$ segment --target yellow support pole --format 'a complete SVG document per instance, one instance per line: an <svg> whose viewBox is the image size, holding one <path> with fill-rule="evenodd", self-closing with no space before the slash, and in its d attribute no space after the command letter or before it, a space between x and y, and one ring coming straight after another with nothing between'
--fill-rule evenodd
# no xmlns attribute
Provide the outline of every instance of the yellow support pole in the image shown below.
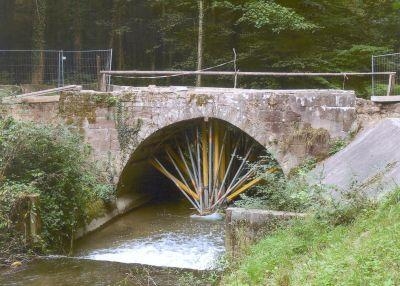
<svg viewBox="0 0 400 286"><path fill-rule="evenodd" d="M214 147L213 166L214 168L213 169L214 181L216 181L218 180L218 173L217 175L219 165L220 149L220 130L217 122L214 122ZM214 184L215 186L215 182L212 183L214 183L213 186Z"/></svg>
<svg viewBox="0 0 400 286"><path fill-rule="evenodd" d="M251 187L260 182L263 178L261 177L254 179L245 185L243 186L232 194L228 196L228 200L230 201L232 200L247 190ZM274 173L278 171L279 169L276 167L274 167L267 170L266 173Z"/></svg>
<svg viewBox="0 0 400 286"><path fill-rule="evenodd" d="M202 149L202 167L203 175L203 187L208 187L208 180L209 182L208 173L209 169L208 168L208 142L207 137L208 133L207 130L207 126L206 122L203 122L202 129L201 139Z"/></svg>
<svg viewBox="0 0 400 286"><path fill-rule="evenodd" d="M198 191L198 186L197 186L195 178L194 179L195 174L191 172L190 168L184 157L183 152L180 146L178 146L179 153L182 161L185 167L186 172L185 172L189 177L193 187L196 192ZM189 152L191 152L190 149Z"/></svg>
<svg viewBox="0 0 400 286"><path fill-rule="evenodd" d="M228 201L231 201L238 196L249 189L250 188L258 183L263 179L261 178L258 178L254 179L248 183L244 185L235 192L227 197Z"/></svg>
<svg viewBox="0 0 400 286"><path fill-rule="evenodd" d="M199 200L199 197L196 193L191 190L184 184L178 179L164 168L161 167L157 161L154 160L150 160L151 164L159 171L162 173L177 185L178 188L184 191L194 199L197 201Z"/></svg>
<svg viewBox="0 0 400 286"><path fill-rule="evenodd" d="M221 160L219 170L218 179L220 184L225 176L226 170L226 162L227 154L230 154L231 149L229 137L224 135L225 136L221 139L226 142L221 142L222 145L224 150L221 150L221 152L223 151L224 152L221 157Z"/></svg>
<svg viewBox="0 0 400 286"><path fill-rule="evenodd" d="M169 153L173 159L174 159L180 170L188 176L190 174L188 174L185 166L181 159L170 146L167 146L166 148L167 154L169 151Z"/></svg>

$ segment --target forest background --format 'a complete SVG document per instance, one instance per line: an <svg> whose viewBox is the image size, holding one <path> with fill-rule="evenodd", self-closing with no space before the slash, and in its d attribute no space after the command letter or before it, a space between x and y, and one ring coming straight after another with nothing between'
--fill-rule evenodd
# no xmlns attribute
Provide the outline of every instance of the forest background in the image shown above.
<svg viewBox="0 0 400 286"><path fill-rule="evenodd" d="M0 0L0 49L49 49L80 50L114 48L113 70L193 70L216 65L233 60L233 48L238 52L238 67L241 71L330 72L352 71L371 72L371 55L400 51L400 1L390 0L279 0L275 1L261 0L112 0ZM340 87L343 80L329 81L325 78L302 79L294 78L260 78L239 81L240 87L297 88ZM349 81L347 87L356 89L362 95L370 94L368 81ZM160 80L152 82L159 85L168 84L195 84L193 78ZM203 78L203 85L218 86L232 80L230 78ZM200 31L202 40L201 61L199 66L198 43ZM219 69L233 71L233 63Z"/></svg>

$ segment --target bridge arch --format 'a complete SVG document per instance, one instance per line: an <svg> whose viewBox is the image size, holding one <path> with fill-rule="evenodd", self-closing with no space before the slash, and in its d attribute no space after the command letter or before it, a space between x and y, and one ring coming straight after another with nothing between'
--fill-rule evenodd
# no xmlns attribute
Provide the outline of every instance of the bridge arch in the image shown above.
<svg viewBox="0 0 400 286"><path fill-rule="evenodd" d="M169 196L180 192L195 206L204 208L207 202L209 206L235 199L239 194L261 181L254 178L258 170L248 162L255 162L261 156L269 155L272 164L281 170L279 164L259 140L246 132L241 127L224 120L213 117L197 117L176 122L158 129L141 141L131 155L120 176L118 186L120 196L133 195L141 200L148 200L155 196ZM205 192L211 193L214 189L215 203L208 202L213 195L209 194L207 198L197 198L200 202L195 199L197 193L201 193L200 188ZM218 189L221 193L219 201L217 197ZM192 197L189 190L193 190ZM198 211L202 213L210 210ZM174 189L173 193L167 191ZM225 199L223 195L226 190ZM208 184L203 180L207 180Z"/></svg>

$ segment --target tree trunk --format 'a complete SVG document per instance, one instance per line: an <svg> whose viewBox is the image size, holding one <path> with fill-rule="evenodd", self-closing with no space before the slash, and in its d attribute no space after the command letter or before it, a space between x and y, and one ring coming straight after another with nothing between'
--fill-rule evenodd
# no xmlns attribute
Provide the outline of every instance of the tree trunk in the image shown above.
<svg viewBox="0 0 400 286"><path fill-rule="evenodd" d="M204 0L200 0L198 1L199 7L199 12L198 33L198 43L197 64L197 70L202 70L203 60L203 46L204 32L203 28L204 24ZM202 80L201 75L197 75L196 86L200 87L201 86L201 82Z"/></svg>
<svg viewBox="0 0 400 286"><path fill-rule="evenodd" d="M13 32L12 28L9 27L13 27L13 21L15 4L15 0L7 0L1 3L0 4L0 43L2 43L2 48L11 48L16 43L13 43L11 36Z"/></svg>
<svg viewBox="0 0 400 286"><path fill-rule="evenodd" d="M122 33L118 33L118 46L117 50L118 58L118 69L121 70L124 68L124 50L123 41L123 37Z"/></svg>
<svg viewBox="0 0 400 286"><path fill-rule="evenodd" d="M76 70L79 74L81 70L81 55L80 51L82 50L81 27L81 13L80 0L74 0L76 1L72 1L73 5L72 10L73 8L73 14L72 12L73 17L74 43L74 48L77 52L75 54L75 64Z"/></svg>
<svg viewBox="0 0 400 286"><path fill-rule="evenodd" d="M113 47L116 51L116 55L117 69L123 69L124 63L124 58L123 35L123 26L122 19L123 15L126 11L126 7L125 2L118 0L113 0L112 17L112 27L110 39L110 47Z"/></svg>
<svg viewBox="0 0 400 286"><path fill-rule="evenodd" d="M44 77L44 68L45 62L43 50L45 49L45 40L46 18L46 0L34 0L33 3L33 15L34 13L33 22L33 28L32 45L34 50L41 50L33 54L33 65L32 84L42 84Z"/></svg>

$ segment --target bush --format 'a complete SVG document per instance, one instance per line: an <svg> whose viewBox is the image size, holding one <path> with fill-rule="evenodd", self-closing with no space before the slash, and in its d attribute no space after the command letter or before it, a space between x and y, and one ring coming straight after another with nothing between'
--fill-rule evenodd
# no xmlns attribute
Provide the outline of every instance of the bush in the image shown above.
<svg viewBox="0 0 400 286"><path fill-rule="evenodd" d="M311 160L291 172L287 179L281 172L265 172L277 167L271 163L270 157L264 157L252 166L257 169L257 176L262 176L264 183L250 191L246 194L242 194L239 201L234 204L239 207L285 211L289 211L309 213L316 217L320 221L334 226L352 223L363 210L368 209L372 209L376 207L376 202L357 190L358 189L352 189L348 192L343 193L335 199L330 191L332 187L320 183L319 180L311 180L309 171L315 167L315 161ZM312 181L317 183L310 183Z"/></svg>
<svg viewBox="0 0 400 286"><path fill-rule="evenodd" d="M346 147L348 143L343 139L339 139L332 141L330 145L329 152L329 156L332 156L340 151Z"/></svg>
<svg viewBox="0 0 400 286"><path fill-rule="evenodd" d="M0 190L7 190L3 194L3 200L12 200L21 195L33 192L40 194L40 202L39 211L41 215L43 231L42 237L48 248L58 250L64 249L67 242L72 239L77 228L85 223L89 217L88 206L91 202L100 199L111 200L113 192L105 177L101 177L95 165L89 161L90 149L83 143L82 136L63 125L55 126L22 122L18 122L12 119L0 120ZM9 213L10 209L1 204L1 214Z"/></svg>
<svg viewBox="0 0 400 286"><path fill-rule="evenodd" d="M263 177L263 184L252 189L245 194L241 195L240 200L235 203L237 207L267 209L282 211L306 211L312 206L313 202L318 199L325 187L320 184L310 185L308 181L308 171L315 165L314 161L308 161L303 166L298 168L287 178L280 171L270 172L267 171L279 168L271 162L275 162L268 156L264 156L258 161L252 167L257 169L257 176Z"/></svg>

